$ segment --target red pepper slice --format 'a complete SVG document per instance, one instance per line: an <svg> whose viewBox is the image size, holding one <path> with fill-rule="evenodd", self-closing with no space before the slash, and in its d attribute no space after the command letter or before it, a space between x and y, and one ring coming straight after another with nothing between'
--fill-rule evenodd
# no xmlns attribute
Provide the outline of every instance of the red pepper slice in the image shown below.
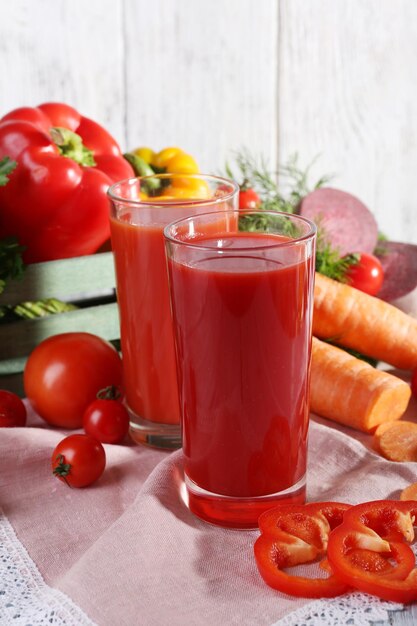
<svg viewBox="0 0 417 626"><path fill-rule="evenodd" d="M349 509L349 505L335 502L325 502L323 503L312 503L298 506L292 505L276 507L262 514L259 519L259 526L261 533L254 545L255 558L259 572L266 583L273 588L291 595L303 597L333 597L347 591L350 586L333 574L326 578L310 578L299 576L294 576L281 570L295 565L310 562L326 553L329 533L342 522L344 513Z"/></svg>
<svg viewBox="0 0 417 626"><path fill-rule="evenodd" d="M417 599L417 572L414 555L410 547L404 540L413 541L414 537L413 526L416 522L417 510L417 501L402 502L383 500L361 504L349 509L344 516L343 523L333 530L329 536L327 556L331 567L336 576L349 585L364 592L371 593L385 600L403 603L408 603ZM368 561L363 562L356 556L358 548L361 555L369 551L395 561L395 566L374 569L367 567Z"/></svg>

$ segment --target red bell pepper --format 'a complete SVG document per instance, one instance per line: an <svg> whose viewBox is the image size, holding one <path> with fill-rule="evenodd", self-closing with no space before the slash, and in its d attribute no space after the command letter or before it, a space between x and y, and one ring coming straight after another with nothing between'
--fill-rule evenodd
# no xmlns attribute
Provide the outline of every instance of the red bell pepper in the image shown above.
<svg viewBox="0 0 417 626"><path fill-rule="evenodd" d="M265 512L259 517L259 526L261 534L256 541L254 547L255 558L259 572L266 583L273 588L291 595L305 597L332 597L346 592L351 586L332 574L326 578L310 578L299 576L294 576L281 570L292 566L313 561L317 558L325 555L330 532L342 522L344 513L349 509L349 505L335 502L322 502L303 505L280 506Z"/></svg>
<svg viewBox="0 0 417 626"><path fill-rule="evenodd" d="M417 599L417 570L415 566L415 557L410 547L404 540L411 542L414 538L413 526L416 522L417 510L417 501L402 502L383 500L357 505L345 513L342 524L333 530L329 537L327 557L332 570L339 579L359 590L376 595L385 600L403 603L408 603ZM384 567L367 568L366 554L376 554L375 563L383 556L386 561ZM392 559L397 565L391 564Z"/></svg>
<svg viewBox="0 0 417 626"><path fill-rule="evenodd" d="M36 262L82 255L93 253L109 238L109 205L106 193L110 184L135 175L130 165L123 157L118 145L106 130L93 121L80 115L73 107L59 103L47 103L35 108L24 107L11 111L0 120L0 160L7 155L18 164L7 185L0 188L0 237L15 236L21 245L25 245L24 262Z"/></svg>

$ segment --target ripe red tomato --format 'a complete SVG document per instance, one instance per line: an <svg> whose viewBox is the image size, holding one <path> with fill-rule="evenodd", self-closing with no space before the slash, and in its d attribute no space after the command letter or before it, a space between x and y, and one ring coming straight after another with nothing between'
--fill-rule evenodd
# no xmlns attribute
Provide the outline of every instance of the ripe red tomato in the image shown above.
<svg viewBox="0 0 417 626"><path fill-rule="evenodd" d="M106 457L104 449L101 443L89 435L85 434L75 434L67 437L60 442L53 451L52 458L52 469L55 476L72 487L85 487L92 484L103 474L106 463Z"/></svg>
<svg viewBox="0 0 417 626"><path fill-rule="evenodd" d="M381 264L378 258L373 255L365 253L360 253L358 263L350 267L347 272L347 278L349 285L370 295L376 295L380 289L382 285L384 277L384 272Z"/></svg>
<svg viewBox="0 0 417 626"><path fill-rule="evenodd" d="M27 414L25 405L17 395L7 390L0 390L0 427L25 426Z"/></svg>
<svg viewBox="0 0 417 626"><path fill-rule="evenodd" d="M97 336L81 332L75 332L55 335L41 342L29 356L24 373L24 386L26 395L37 413L50 424L70 429L82 427L83 415L86 408L95 398L99 390L110 385L120 386L122 377L121 360L115 348L109 343Z"/></svg>
<svg viewBox="0 0 417 626"><path fill-rule="evenodd" d="M247 210L254 209L258 208L261 203L261 199L257 193L253 188L242 188L239 193L239 210Z"/></svg>
<svg viewBox="0 0 417 626"><path fill-rule="evenodd" d="M84 413L83 420L84 431L98 440L103 443L115 444L123 440L127 433L129 428L129 415L127 409L118 399L117 390L114 388L109 388L99 392L96 399L89 405Z"/></svg>

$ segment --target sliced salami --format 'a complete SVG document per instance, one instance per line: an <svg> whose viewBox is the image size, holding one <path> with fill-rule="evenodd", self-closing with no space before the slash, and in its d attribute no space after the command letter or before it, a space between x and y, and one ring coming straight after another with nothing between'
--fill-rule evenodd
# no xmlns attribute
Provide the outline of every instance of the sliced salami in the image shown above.
<svg viewBox="0 0 417 626"><path fill-rule="evenodd" d="M380 260L384 270L384 281L380 291L377 294L379 298L391 302L406 295L417 287L417 245L406 243L388 241L383 243L381 247L381 252L377 255Z"/></svg>
<svg viewBox="0 0 417 626"><path fill-rule="evenodd" d="M338 250L341 256L354 252L363 252L372 253L377 243L378 231L376 219L368 208L356 197L346 192L336 189L322 187L308 194L302 201L300 207L300 214L314 221L321 230L332 247Z"/></svg>

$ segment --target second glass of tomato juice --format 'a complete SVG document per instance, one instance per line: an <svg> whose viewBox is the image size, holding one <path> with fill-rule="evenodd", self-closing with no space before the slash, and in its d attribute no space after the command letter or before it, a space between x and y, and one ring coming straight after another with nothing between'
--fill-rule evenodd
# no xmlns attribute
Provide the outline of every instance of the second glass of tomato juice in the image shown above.
<svg viewBox="0 0 417 626"><path fill-rule="evenodd" d="M305 502L307 436L309 415L309 376L311 352L311 333L316 227L303 217L264 211L251 213L231 211L221 215L214 213L181 219L165 228L169 275L176 341L180 402L183 430L184 472L189 509L208 522L228 527L256 528L259 514L277 504Z"/></svg>
<svg viewBox="0 0 417 626"><path fill-rule="evenodd" d="M133 178L114 184L109 190L111 205L110 221L112 246L115 264L117 297L119 310L125 398L131 416L130 433L134 441L160 448L173 449L181 447L180 412L178 394L173 328L170 307L163 229L169 223L184 217L213 211L220 212L236 208L238 203L238 186L233 182L216 176L159 174L152 176Z"/></svg>

